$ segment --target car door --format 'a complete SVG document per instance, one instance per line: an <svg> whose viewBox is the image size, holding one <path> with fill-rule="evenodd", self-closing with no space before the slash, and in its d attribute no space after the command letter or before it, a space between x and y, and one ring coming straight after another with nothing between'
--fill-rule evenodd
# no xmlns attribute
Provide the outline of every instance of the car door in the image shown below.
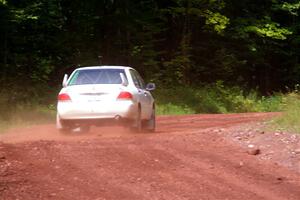
<svg viewBox="0 0 300 200"><path fill-rule="evenodd" d="M147 119L151 116L152 108L152 104L151 106L152 101L152 97L150 93L150 92L145 89L145 84L143 80L139 74L136 70L130 70L131 75L134 83L138 91L139 98L141 106L142 112L142 119Z"/></svg>

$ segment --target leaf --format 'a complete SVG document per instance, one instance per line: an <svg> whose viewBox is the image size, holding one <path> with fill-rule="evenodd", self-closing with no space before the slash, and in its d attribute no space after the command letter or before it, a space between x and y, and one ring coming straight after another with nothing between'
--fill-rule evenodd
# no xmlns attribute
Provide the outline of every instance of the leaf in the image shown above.
<svg viewBox="0 0 300 200"><path fill-rule="evenodd" d="M213 26L214 30L218 33L221 34L230 22L229 18L223 15L218 12L213 12L209 10L207 10L205 15L206 17L206 25Z"/></svg>
<svg viewBox="0 0 300 200"><path fill-rule="evenodd" d="M0 0L0 6L2 4L3 5L7 5L7 1L5 0Z"/></svg>
<svg viewBox="0 0 300 200"><path fill-rule="evenodd" d="M284 40L287 39L287 36L293 34L293 32L285 28L280 28L278 24L270 22L271 23L263 24L265 25L252 26L248 26L243 29L247 32L252 32L262 37L267 37L280 40Z"/></svg>
<svg viewBox="0 0 300 200"><path fill-rule="evenodd" d="M300 2L294 3L290 3L284 2L280 7L282 8L280 9L287 11L292 15L298 16L298 11L300 7Z"/></svg>

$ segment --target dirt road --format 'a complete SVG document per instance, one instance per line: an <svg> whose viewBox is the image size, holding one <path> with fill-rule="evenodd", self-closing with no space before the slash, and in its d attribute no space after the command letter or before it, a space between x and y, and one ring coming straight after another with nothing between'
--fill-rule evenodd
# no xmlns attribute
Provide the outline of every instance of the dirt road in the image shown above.
<svg viewBox="0 0 300 200"><path fill-rule="evenodd" d="M219 130L231 128L240 124L263 120L275 114L232 114L228 115L194 115L186 116L158 117L158 131L154 134L131 134L120 128L93 128L89 134L80 134L62 135L57 132L53 124L13 130L0 136L0 154L0 199L6 200L15 199L23 200L39 199L98 200L113 199L140 200L144 199L155 200L218 200L249 199L300 200L300 174L273 162L260 160L257 156L250 155L238 145L231 142L222 134L218 134Z"/></svg>

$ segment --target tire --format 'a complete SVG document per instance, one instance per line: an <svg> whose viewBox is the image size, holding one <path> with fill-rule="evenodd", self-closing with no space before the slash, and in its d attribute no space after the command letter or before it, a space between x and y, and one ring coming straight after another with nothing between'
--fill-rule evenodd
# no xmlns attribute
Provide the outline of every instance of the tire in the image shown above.
<svg viewBox="0 0 300 200"><path fill-rule="evenodd" d="M69 126L65 125L61 119L59 117L57 113L56 120L56 127L60 133L70 133L72 130L73 129Z"/></svg>
<svg viewBox="0 0 300 200"><path fill-rule="evenodd" d="M90 130L90 126L86 125L82 125L84 126L80 126L80 131L78 132L83 133L88 133Z"/></svg>
<svg viewBox="0 0 300 200"><path fill-rule="evenodd" d="M70 133L86 133L90 131L90 126L88 125L76 125L70 122L66 123L65 124L63 120L61 120L57 113L56 120L56 127L60 133L65 133L63 134Z"/></svg>
<svg viewBox="0 0 300 200"><path fill-rule="evenodd" d="M148 132L152 132L151 133L155 132L156 126L156 118L155 109L154 107L152 111L151 118L149 120L145 121L144 126L144 130Z"/></svg>
<svg viewBox="0 0 300 200"><path fill-rule="evenodd" d="M136 119L134 119L133 124L130 128L131 132L139 133L142 132L142 126L141 113L141 109L139 106L137 114Z"/></svg>

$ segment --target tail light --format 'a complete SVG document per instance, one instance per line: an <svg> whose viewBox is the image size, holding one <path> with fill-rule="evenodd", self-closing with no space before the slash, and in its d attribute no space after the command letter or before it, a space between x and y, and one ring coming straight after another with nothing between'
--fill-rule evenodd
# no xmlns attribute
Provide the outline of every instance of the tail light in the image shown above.
<svg viewBox="0 0 300 200"><path fill-rule="evenodd" d="M71 100L70 96L66 93L62 93L58 95L58 101L71 101Z"/></svg>
<svg viewBox="0 0 300 200"><path fill-rule="evenodd" d="M122 93L121 91L117 98L119 100L132 100L133 98L132 94L129 92L122 91Z"/></svg>

